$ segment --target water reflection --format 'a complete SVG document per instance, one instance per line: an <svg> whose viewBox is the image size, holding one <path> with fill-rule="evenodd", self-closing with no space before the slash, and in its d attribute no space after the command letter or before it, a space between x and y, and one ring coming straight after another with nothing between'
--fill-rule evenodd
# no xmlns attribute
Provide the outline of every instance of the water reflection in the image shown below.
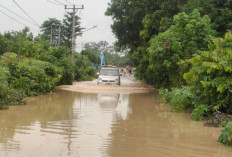
<svg viewBox="0 0 232 157"><path fill-rule="evenodd" d="M120 94L98 94L98 101L101 107L101 108L106 109L115 109L117 106L119 102L120 96Z"/></svg>
<svg viewBox="0 0 232 157"><path fill-rule="evenodd" d="M92 94L68 92L62 90L55 93L33 98L29 102L27 106L16 106L4 111L0 111L0 157L25 157L33 156L38 157L42 156L51 157L67 156L78 157L117 157L121 156L125 157L158 156L182 157L189 156L197 157L218 156L223 156L227 157L232 155L231 149L216 142L216 140L220 131L214 128L204 128L201 122L190 121L189 114L177 113L170 113L167 105L158 103L155 98L155 93L133 94Z"/></svg>
<svg viewBox="0 0 232 157"><path fill-rule="evenodd" d="M195 157L214 157L223 156L227 157L232 155L232 149L224 146L216 142L221 129L203 127L202 122L191 121L189 114L183 113L171 113L169 107L156 101L154 94L133 94L129 96L129 107L132 112L128 112L127 120L117 115L112 126L112 132L109 139L108 144L107 156L111 156L115 157L119 156L130 157L139 157L143 156L150 157L156 156L161 157L184 157L188 156Z"/></svg>

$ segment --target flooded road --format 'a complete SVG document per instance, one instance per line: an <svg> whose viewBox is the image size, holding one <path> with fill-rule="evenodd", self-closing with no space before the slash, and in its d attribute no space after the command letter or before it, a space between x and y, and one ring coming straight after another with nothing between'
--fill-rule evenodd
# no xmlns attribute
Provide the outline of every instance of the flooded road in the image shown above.
<svg viewBox="0 0 232 157"><path fill-rule="evenodd" d="M123 78L121 87L107 86L96 86L94 82L75 83L74 86L62 86L57 92L33 98L29 100L27 105L10 107L10 109L0 111L0 157L101 157L232 157L232 148L222 145L216 141L220 133L220 128L212 128L204 127L202 122L198 122L190 120L190 114L184 113L171 113L168 105L160 103L155 98L156 94L152 89L140 82L134 81L132 77Z"/></svg>

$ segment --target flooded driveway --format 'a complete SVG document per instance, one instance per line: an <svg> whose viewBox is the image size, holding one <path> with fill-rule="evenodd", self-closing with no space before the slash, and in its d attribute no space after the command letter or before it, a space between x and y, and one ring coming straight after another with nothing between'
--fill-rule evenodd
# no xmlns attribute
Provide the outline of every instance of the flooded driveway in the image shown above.
<svg viewBox="0 0 232 157"><path fill-rule="evenodd" d="M76 83L72 86L62 86L57 92L29 99L28 105L11 107L9 110L0 110L0 157L85 157L232 157L232 148L222 145L216 141L220 133L220 128L212 128L204 127L202 122L191 121L189 113L171 113L168 105L160 103L156 99L156 94L152 89L140 82L133 80L133 77L124 77L122 80L122 86L118 87L110 86L97 86L95 81L90 82Z"/></svg>

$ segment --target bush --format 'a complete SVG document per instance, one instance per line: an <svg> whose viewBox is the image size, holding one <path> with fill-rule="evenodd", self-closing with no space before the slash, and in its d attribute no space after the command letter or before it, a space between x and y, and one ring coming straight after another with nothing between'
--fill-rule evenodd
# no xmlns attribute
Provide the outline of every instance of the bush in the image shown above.
<svg viewBox="0 0 232 157"><path fill-rule="evenodd" d="M0 83L0 89L1 87L0 94L0 109L3 109L7 107L5 106L14 105L18 105L25 104L25 101L22 99L24 99L24 95L22 91L18 91L11 89L5 85Z"/></svg>
<svg viewBox="0 0 232 157"><path fill-rule="evenodd" d="M60 76L61 74L60 82L57 84L61 85L65 85L63 84L70 85L71 85L73 80L73 69L74 69L71 61L71 57L67 57L65 56L66 48L62 47L51 47L53 48L49 48L48 52L43 52L39 58L40 60L48 62L60 68Z"/></svg>
<svg viewBox="0 0 232 157"><path fill-rule="evenodd" d="M170 91L163 91L161 90L160 94L164 96L167 101L171 106L173 110L180 110L188 108L193 109L192 116L192 120L202 120L204 115L213 113L215 111L220 111L231 114L232 112L232 82L231 78L232 74L232 33L227 33L224 40L222 39L215 39L213 44L209 46L209 51L204 51L196 55L188 61L191 63L192 67L189 72L184 74L188 86L182 89L177 89L175 88Z"/></svg>
<svg viewBox="0 0 232 157"><path fill-rule="evenodd" d="M80 81L90 81L96 78L96 70L92 67L85 67L87 68L81 67L77 67L77 69L75 71L75 80Z"/></svg>
<svg viewBox="0 0 232 157"><path fill-rule="evenodd" d="M202 104L206 105L211 113L217 110L227 113L232 114L232 78L231 80L232 72L232 34L228 32L225 36L225 39L218 39L214 40L214 44L209 46L209 51L204 51L200 53L202 54L197 55L188 61L192 64L191 70L187 73L184 74L184 78L187 80L188 84L192 89L193 93L197 99L192 103L198 106Z"/></svg>
<svg viewBox="0 0 232 157"><path fill-rule="evenodd" d="M91 62L88 57L87 55L77 54L76 56L76 60L75 64L76 66L74 72L74 79L78 81L89 81L94 79L95 77L96 79L96 70L91 66Z"/></svg>
<svg viewBox="0 0 232 157"><path fill-rule="evenodd" d="M47 62L41 61L35 59L25 58L19 58L19 60L15 60L14 57L11 58L7 56L16 56L17 58L17 55L13 53L7 53L2 56L1 63L3 63L3 65L8 66L11 75L8 80L9 86L19 91L23 91L26 96L30 96L37 95L49 92L55 90L55 88L59 81L61 76L60 73L60 69L53 65Z"/></svg>
<svg viewBox="0 0 232 157"><path fill-rule="evenodd" d="M7 80L8 82L8 78L10 74L9 69L6 67L4 67L0 65L0 83L3 84L8 84Z"/></svg>
<svg viewBox="0 0 232 157"><path fill-rule="evenodd" d="M222 134L219 136L218 141L219 142L220 142L227 145L232 145L232 121L228 122L223 123L224 126L225 124L225 128L222 130L221 131Z"/></svg>
<svg viewBox="0 0 232 157"><path fill-rule="evenodd" d="M149 55L148 59L149 61L149 65L145 76L149 74L148 80L144 79L149 83L152 77L154 81L151 81L159 88L163 88L180 87L186 83L183 78L183 74L189 70L188 68L182 68L179 62L192 58L193 54L198 54L197 50L206 50L209 43L211 43L214 33L212 29L211 30L210 20L208 16L201 17L198 11L194 10L191 14L188 15L184 13L180 13L174 17L174 25L172 26L166 31L151 39L150 43L150 47L148 49Z"/></svg>
<svg viewBox="0 0 232 157"><path fill-rule="evenodd" d="M196 107L195 108L192 113L192 119L198 121L202 120L203 119L203 115L207 112L209 107L206 105L200 105Z"/></svg>
<svg viewBox="0 0 232 157"><path fill-rule="evenodd" d="M185 87L185 88L180 89L176 88L174 88L170 91L166 89L162 89L158 91L159 93L160 98L162 98L168 102L170 104L172 111L182 111L187 109L191 109L193 108L192 106L193 96L189 89Z"/></svg>

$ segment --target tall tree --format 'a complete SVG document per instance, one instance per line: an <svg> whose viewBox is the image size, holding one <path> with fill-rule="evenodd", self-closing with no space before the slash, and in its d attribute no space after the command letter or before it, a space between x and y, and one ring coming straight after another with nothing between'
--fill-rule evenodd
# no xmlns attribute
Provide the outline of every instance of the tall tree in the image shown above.
<svg viewBox="0 0 232 157"><path fill-rule="evenodd" d="M205 1L197 0L189 0L187 4L183 6L182 7L182 11L188 13L195 9L198 9L202 15L207 15L211 18L212 28L216 30L218 33L218 35L223 36L227 31L228 30L232 30L232 1L230 0L203 0Z"/></svg>
<svg viewBox="0 0 232 157"><path fill-rule="evenodd" d="M72 28L73 14L69 12L67 12L63 21L62 34L62 39L63 45L64 45L70 48L71 50L72 46ZM75 35L77 36L81 36L82 34L82 32L80 32L84 29L80 26L80 16L79 18L76 14L75 19Z"/></svg>
<svg viewBox="0 0 232 157"><path fill-rule="evenodd" d="M95 42L89 42L84 45L84 47L86 50L90 50L95 52L95 53L99 54L105 51L107 51L113 53L114 51L114 47L109 45L110 44L106 41L101 41L97 43Z"/></svg>
<svg viewBox="0 0 232 157"><path fill-rule="evenodd" d="M43 34L42 33L42 38L45 40L50 40L51 36L51 31L52 27L58 27L62 25L61 21L55 18L49 18L48 20L44 21L40 28Z"/></svg>
<svg viewBox="0 0 232 157"><path fill-rule="evenodd" d="M168 29L173 22L172 18L176 14L180 12L180 8L183 4L187 3L187 0L142 0L144 1L138 0L111 0L105 14L112 17L114 21L111 27L114 33L118 39L117 44L123 48L127 47L134 51L140 46L144 44L144 38L146 43L153 35L157 35L160 31L164 31ZM162 28L161 26L162 23Z"/></svg>
<svg viewBox="0 0 232 157"><path fill-rule="evenodd" d="M118 40L116 43L119 47L124 48L136 49L140 44L140 39L139 34L141 29L142 30L143 29L142 20L146 13L145 12L145 8L146 8L143 2L144 1L134 0L135 1L126 0L120 1L122 0L111 0L111 2L108 7L106 12L104 13L108 16L112 16L114 22L111 27L114 33Z"/></svg>

